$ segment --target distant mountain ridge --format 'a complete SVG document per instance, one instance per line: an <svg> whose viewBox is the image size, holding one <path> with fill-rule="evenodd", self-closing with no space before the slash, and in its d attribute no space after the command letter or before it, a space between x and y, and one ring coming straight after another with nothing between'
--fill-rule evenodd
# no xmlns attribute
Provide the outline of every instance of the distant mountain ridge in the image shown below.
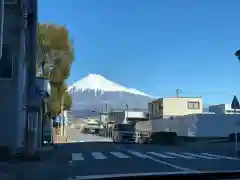
<svg viewBox="0 0 240 180"><path fill-rule="evenodd" d="M97 74L90 74L85 77L73 84L73 85L69 86L68 90L72 97L72 111L80 116L81 112L83 117L87 114L95 114L100 112L105 111L107 105L108 110L113 109L125 109L127 104L129 109L148 109L148 102L152 101L154 98L147 94L132 88L127 88L111 81Z"/></svg>
<svg viewBox="0 0 240 180"><path fill-rule="evenodd" d="M105 78L100 75L96 74L90 74L73 84L74 85L69 86L68 90L72 96L73 104L72 108L72 112L74 117L82 117L95 116L100 114L100 112L104 112L112 110L123 110L126 108L126 104L128 105L128 109L131 110L137 109L143 111L148 111L148 103L156 98L153 97L147 94L132 88L128 88L120 85ZM205 104L203 108L203 112L209 112L209 105Z"/></svg>

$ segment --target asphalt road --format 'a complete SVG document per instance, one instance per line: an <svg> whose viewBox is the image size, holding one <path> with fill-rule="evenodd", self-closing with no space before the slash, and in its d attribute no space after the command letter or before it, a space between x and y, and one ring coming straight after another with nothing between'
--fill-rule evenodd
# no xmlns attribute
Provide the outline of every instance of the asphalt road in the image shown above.
<svg viewBox="0 0 240 180"><path fill-rule="evenodd" d="M72 131L69 136L70 136L71 142L112 142L112 139L106 137L102 137L97 135L91 134L87 134L79 133L81 132L74 130L76 131Z"/></svg>
<svg viewBox="0 0 240 180"><path fill-rule="evenodd" d="M106 138L101 137L93 135L82 134L78 136L81 143L73 143L61 146L57 149L55 149L55 158L57 162L65 167L63 171L61 172L63 177L70 179L91 179L97 176L105 177L115 175L113 176L133 174L163 173L188 172L202 172L217 171L240 170L240 157L235 152L234 144L208 144L210 145L202 144L192 144L181 146L146 145L134 144L115 144L111 142L106 142ZM84 142L83 138L87 139L87 141L92 138L92 142ZM104 142L99 142L101 138Z"/></svg>
<svg viewBox="0 0 240 180"><path fill-rule="evenodd" d="M21 179L54 179L64 180L79 179L92 179L99 176L104 177L126 175L133 174L131 175L157 173L194 172L223 171L232 170L240 170L240 156L237 156L234 150L234 144L213 144L209 145L197 144L192 144L181 146L146 145L132 144L115 144L111 142L99 142L102 137L84 134L80 134L78 137L80 142L59 145L58 147L51 150L51 156L44 161L34 165L33 163L24 168L28 170L28 177L22 172ZM97 142L83 142L85 137L87 141L92 138L92 140L97 140ZM103 141L107 139L104 137ZM22 169L24 166L20 165Z"/></svg>

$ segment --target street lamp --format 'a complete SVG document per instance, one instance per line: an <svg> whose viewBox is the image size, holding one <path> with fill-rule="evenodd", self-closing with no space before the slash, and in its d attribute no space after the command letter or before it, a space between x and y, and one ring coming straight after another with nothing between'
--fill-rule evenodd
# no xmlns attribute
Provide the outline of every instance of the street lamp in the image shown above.
<svg viewBox="0 0 240 180"><path fill-rule="evenodd" d="M237 154L238 152L238 134L239 133L235 132L235 147ZM232 103L232 107L234 105L234 101L235 101L235 105L236 103L239 109L239 103L235 95ZM235 52L235 57L236 55L239 60L240 62L240 49L239 49ZM235 109L235 114L236 112L236 107Z"/></svg>
<svg viewBox="0 0 240 180"><path fill-rule="evenodd" d="M240 49L235 52L235 56L237 56L237 57L240 61Z"/></svg>

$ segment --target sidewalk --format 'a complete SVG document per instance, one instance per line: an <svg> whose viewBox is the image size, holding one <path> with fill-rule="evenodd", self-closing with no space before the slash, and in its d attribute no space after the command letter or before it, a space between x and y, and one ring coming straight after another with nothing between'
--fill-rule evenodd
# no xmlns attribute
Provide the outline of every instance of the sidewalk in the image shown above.
<svg viewBox="0 0 240 180"><path fill-rule="evenodd" d="M41 180L55 179L55 177L57 173L57 167L55 158L53 153L54 149L53 148L49 146L50 147L46 147L38 149L37 152L40 156L40 160L33 161L17 160L10 161L0 162L0 180L34 180L32 179Z"/></svg>

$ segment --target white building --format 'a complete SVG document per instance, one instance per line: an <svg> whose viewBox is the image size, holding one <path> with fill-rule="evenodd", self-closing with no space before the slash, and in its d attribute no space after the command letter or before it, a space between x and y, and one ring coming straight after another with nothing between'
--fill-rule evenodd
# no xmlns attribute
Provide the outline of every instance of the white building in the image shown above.
<svg viewBox="0 0 240 180"><path fill-rule="evenodd" d="M240 114L240 109L237 109L235 113L234 109L231 108L231 104L221 104L217 105L209 106L209 112L215 113L218 114Z"/></svg>
<svg viewBox="0 0 240 180"><path fill-rule="evenodd" d="M151 102L150 104L149 102L149 111L152 120L156 119L167 118L173 116L181 116L191 114L199 114L203 113L203 101L202 97L170 97L166 98L161 98Z"/></svg>

